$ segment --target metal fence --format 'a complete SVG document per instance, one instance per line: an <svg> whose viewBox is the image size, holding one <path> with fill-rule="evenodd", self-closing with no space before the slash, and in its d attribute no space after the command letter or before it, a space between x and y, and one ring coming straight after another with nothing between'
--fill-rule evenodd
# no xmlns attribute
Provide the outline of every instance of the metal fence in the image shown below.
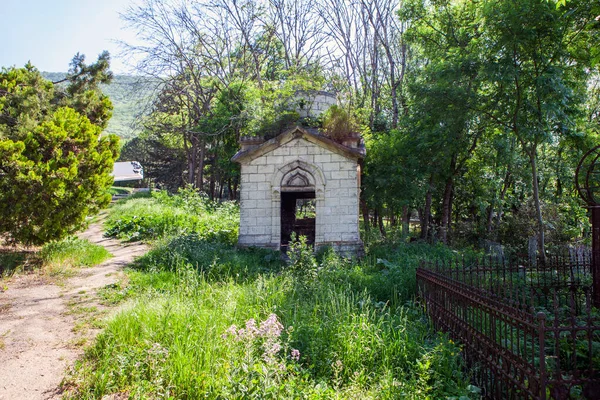
<svg viewBox="0 0 600 400"><path fill-rule="evenodd" d="M494 259L460 260L422 264L417 270L419 294L436 329L447 332L451 338L462 344L464 358L473 374L472 379L482 390L485 398L496 399L600 399L600 311L592 306L591 256L587 254L576 257L552 257L544 264L520 260L507 261Z"/></svg>

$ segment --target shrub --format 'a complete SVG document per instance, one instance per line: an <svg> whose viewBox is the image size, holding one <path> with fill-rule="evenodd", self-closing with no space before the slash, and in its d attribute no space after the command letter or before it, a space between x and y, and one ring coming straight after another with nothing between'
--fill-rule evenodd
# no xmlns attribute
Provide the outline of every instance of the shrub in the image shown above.
<svg viewBox="0 0 600 400"><path fill-rule="evenodd" d="M288 271L292 274L301 285L306 286L311 284L317 276L318 272L317 262L313 253L312 247L308 245L306 236L297 237L294 231L291 236L291 240L287 254L289 261Z"/></svg>
<svg viewBox="0 0 600 400"><path fill-rule="evenodd" d="M157 239L171 235L183 235L193 233L205 239L219 242L234 244L237 240L239 213L237 206L233 202L220 203L212 202L193 189L183 189L176 195L170 195L166 192L152 192L151 197L131 198L123 200L113 207L105 224L106 236L132 241Z"/></svg>
<svg viewBox="0 0 600 400"><path fill-rule="evenodd" d="M334 105L329 108L326 112L323 121L323 130L325 134L334 140L339 141L357 134L359 131L359 126L355 119L349 112L342 108Z"/></svg>

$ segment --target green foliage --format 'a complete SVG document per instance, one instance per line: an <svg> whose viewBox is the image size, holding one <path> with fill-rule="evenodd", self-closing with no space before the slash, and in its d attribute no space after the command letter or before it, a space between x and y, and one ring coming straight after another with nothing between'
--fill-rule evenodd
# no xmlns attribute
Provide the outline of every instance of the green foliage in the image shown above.
<svg viewBox="0 0 600 400"><path fill-rule="evenodd" d="M109 104L102 100L103 106L95 104L96 92L91 89L82 93L75 91L67 93L57 92L51 82L45 81L33 66L29 65L24 68L3 69L0 76L0 232L5 233L9 241L27 244L40 244L61 238L78 230L84 225L85 218L108 204L110 200L107 190L112 183L111 173L114 160L118 154L118 140L115 136L100 137L101 128L109 114ZM95 120L100 126L93 124L82 109L90 104L90 113L106 115Z"/></svg>
<svg viewBox="0 0 600 400"><path fill-rule="evenodd" d="M181 189L177 195L169 195L166 191L152 193L149 198L127 198L116 204L105 224L106 236L132 241L154 239L177 234L193 233L202 238L233 244L237 241L238 221L238 214L237 207L232 203L215 203L202 196L196 191L192 189Z"/></svg>
<svg viewBox="0 0 600 400"><path fill-rule="evenodd" d="M359 126L353 115L345 109L336 105L333 105L327 110L323 116L323 132L328 136L334 140L339 141L358 134L359 130Z"/></svg>
<svg viewBox="0 0 600 400"><path fill-rule="evenodd" d="M306 236L297 237L295 232L293 232L287 253L289 260L288 270L300 285L308 286L314 282L318 275L318 268L312 247L307 242Z"/></svg>
<svg viewBox="0 0 600 400"><path fill-rule="evenodd" d="M45 267L52 268L60 267L64 269L82 267L90 267L100 264L112 256L104 247L91 243L87 240L74 237L69 237L58 242L51 242L43 246L39 253L39 255Z"/></svg>
<svg viewBox="0 0 600 400"><path fill-rule="evenodd" d="M108 324L65 383L73 391L66 393L66 398L99 398L113 393L126 392L135 397L210 398L351 398L355 399L477 397L461 370L460 348L441 336L434 334L420 309L411 302L415 293L415 269L423 259L448 258L455 254L447 248L422 243L370 245L368 254L362 262L342 259L329 247L315 257L303 237L292 242L288 254L291 262L285 267L278 253L262 249L236 249L230 244L194 232L158 240L150 252L138 260L128 272L128 286L117 285L102 294L109 301L116 302L128 299L128 303ZM143 201L151 201L153 209L196 210L206 219L212 213L221 213L220 218L210 219L213 231L219 230L226 213L237 217L237 209L209 202L191 189L174 196L158 192L149 197L122 201L111 209L109 219L115 220L128 215L128 209L144 209Z"/></svg>
<svg viewBox="0 0 600 400"><path fill-rule="evenodd" d="M365 226L378 225L383 229L394 228L406 207L425 229L422 234L423 239L447 241L457 245L480 245L483 240L498 241L514 248L526 246L528 237L547 231L549 246L563 245L588 234L587 218L581 214L572 179L581 153L597 144L597 107L593 106L597 75L590 52L593 35L590 30L598 9L584 1L567 2L565 6L555 7L554 2L501 0L484 2L411 0L403 3L398 16L407 27L402 37L410 49L409 56L397 60L407 64L402 89L404 111L395 130L377 130L374 118L386 114L371 110L369 125L372 131L366 138L367 154L365 161L362 194L368 208L383 217L383 221L367 222ZM532 220L530 198L536 215ZM379 105L387 96L382 94Z"/></svg>
<svg viewBox="0 0 600 400"><path fill-rule="evenodd" d="M288 86L281 86L274 82L267 87L260 88L255 86L246 88L246 105L245 110L247 121L241 132L248 136L260 136L269 139L274 137L282 133L286 130L294 126L300 119L299 114L293 110L293 106L291 101L294 90Z"/></svg>
<svg viewBox="0 0 600 400"><path fill-rule="evenodd" d="M124 141L132 140L140 134L140 129L136 123L137 119L141 116L142 110L150 100L152 93L152 86L156 83L151 79L139 76L113 75L109 82L105 83L101 83L97 86L110 100L113 106L112 115L104 132L107 134L113 134L118 136ZM67 73L57 72L41 72L44 78L54 82L63 82L67 78ZM133 160L138 158L130 158L127 160ZM58 85L61 87L64 83Z"/></svg>
<svg viewBox="0 0 600 400"><path fill-rule="evenodd" d="M469 395L468 385L460 373L459 349L442 337L432 335L420 312L411 306L391 309L383 303L376 303L368 296L328 281L319 283L310 292L299 290L294 281L282 276L265 276L243 284L226 281L213 285L202 276L190 275L182 265L177 272L170 273L174 278L156 277L155 282L171 281L173 286L139 295L127 308L112 320L78 367L83 380L78 380L77 391L73 396L79 398L98 397L125 390L138 397L171 396L175 398L186 397L226 398L243 394L263 398L296 398L300 395L317 398L415 398ZM134 285L149 278L132 275ZM266 329L265 324L269 319L273 329Z"/></svg>
<svg viewBox="0 0 600 400"><path fill-rule="evenodd" d="M91 65L85 64L85 55L77 53L72 59L69 70L65 79L69 82L66 88L66 95L62 100L68 100L64 103L74 108L79 113L86 116L94 124L105 130L112 115L112 104L108 97L99 88L99 84L107 84L112 81L113 75L109 68L110 56L108 52L104 51L99 56L97 61Z"/></svg>
<svg viewBox="0 0 600 400"><path fill-rule="evenodd" d="M175 193L181 187L185 186L185 181L183 176L183 172L186 168L187 163L185 151L181 148L181 144L170 136L149 131L145 131L138 136L126 142L121 150L120 161L128 161L135 160L143 164L145 181L150 182L158 188L165 189Z"/></svg>

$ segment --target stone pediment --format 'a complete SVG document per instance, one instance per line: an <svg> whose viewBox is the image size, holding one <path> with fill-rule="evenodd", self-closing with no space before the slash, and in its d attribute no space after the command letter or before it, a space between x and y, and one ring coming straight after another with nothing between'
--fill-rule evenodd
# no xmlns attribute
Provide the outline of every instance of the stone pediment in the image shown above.
<svg viewBox="0 0 600 400"><path fill-rule="evenodd" d="M302 138L316 145L355 161L362 159L365 155L364 149L351 148L338 143L321 134L316 130L310 130L297 126L263 143L248 149L240 151L232 157L232 161L244 164L249 162L272 151L277 148L297 138Z"/></svg>
<svg viewBox="0 0 600 400"><path fill-rule="evenodd" d="M310 184L307 178L301 174L297 173L295 174L289 178L285 184L285 186L294 187L305 187L310 186Z"/></svg>

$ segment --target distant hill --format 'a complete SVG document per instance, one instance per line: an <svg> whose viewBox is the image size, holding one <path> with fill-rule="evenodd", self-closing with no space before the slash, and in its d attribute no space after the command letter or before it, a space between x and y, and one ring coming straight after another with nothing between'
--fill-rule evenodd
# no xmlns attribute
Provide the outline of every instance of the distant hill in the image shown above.
<svg viewBox="0 0 600 400"><path fill-rule="evenodd" d="M137 118L145 112L153 93L153 88L148 79L140 77L121 75L115 75L111 84L101 86L102 90L110 99L114 105L113 115L105 132L115 134L125 140L135 137L139 134L139 127L136 126ZM56 82L64 79L66 73L54 72L41 72L46 79Z"/></svg>

